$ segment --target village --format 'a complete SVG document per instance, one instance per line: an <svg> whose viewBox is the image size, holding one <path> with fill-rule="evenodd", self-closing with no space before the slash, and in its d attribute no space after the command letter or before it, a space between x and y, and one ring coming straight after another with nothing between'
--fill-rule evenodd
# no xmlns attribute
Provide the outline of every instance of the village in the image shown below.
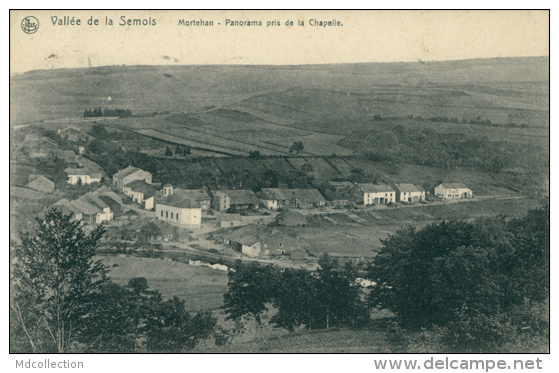
<svg viewBox="0 0 559 373"><path fill-rule="evenodd" d="M62 150L57 143L48 138L34 139L28 150L30 159L63 158L71 167L64 168L66 188L87 188L85 192L71 198L65 195L38 214L39 216L54 207L91 229L100 224L106 229L102 248L109 250L149 247L180 249L204 255L220 255L232 258L271 260L282 265L292 266L292 261L304 261L319 256L313 249L316 244L293 229L325 223L342 224L357 225L379 217L375 211L405 207L419 207L477 200L472 190L460 182L441 183L431 191L426 191L422 186L409 183L377 184L346 181L328 181L329 187L336 192L327 198L317 189L284 187L252 189L184 189L154 181L151 173L138 167L129 166L109 176L98 164L82 156L93 140L93 136L74 127L67 127L56 132L60 138L73 144L73 150ZM47 194L55 194L55 183L46 174L30 174L26 188ZM375 224L368 224L370 231L375 231Z"/></svg>

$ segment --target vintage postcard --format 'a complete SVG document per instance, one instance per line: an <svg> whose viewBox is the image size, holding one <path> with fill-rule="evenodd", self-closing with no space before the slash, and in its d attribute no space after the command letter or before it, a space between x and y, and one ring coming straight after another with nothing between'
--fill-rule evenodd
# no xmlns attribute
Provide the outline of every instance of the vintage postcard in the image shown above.
<svg viewBox="0 0 559 373"><path fill-rule="evenodd" d="M549 353L549 184L550 180L549 11L139 11L115 10L35 11L10 12L10 353L84 353L64 360L52 354L46 359L14 357L19 368L77 367L96 353L360 353L383 354L422 353ZM430 358L405 361L406 367L472 369L470 360ZM525 359L484 361L480 369L531 368L542 363L538 354Z"/></svg>

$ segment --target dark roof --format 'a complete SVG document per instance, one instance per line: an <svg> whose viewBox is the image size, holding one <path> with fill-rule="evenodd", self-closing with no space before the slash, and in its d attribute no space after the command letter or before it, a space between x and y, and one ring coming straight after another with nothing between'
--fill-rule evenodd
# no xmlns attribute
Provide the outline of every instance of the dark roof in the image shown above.
<svg viewBox="0 0 559 373"><path fill-rule="evenodd" d="M230 205L239 205L260 204L261 202L260 200L251 189L240 189L238 190L222 190L221 192L225 193L230 199Z"/></svg>
<svg viewBox="0 0 559 373"><path fill-rule="evenodd" d="M66 168L64 171L69 175L88 175L92 177L99 177L99 179L102 175L99 173L92 173L89 169L85 168Z"/></svg>
<svg viewBox="0 0 559 373"><path fill-rule="evenodd" d="M414 185L409 183L399 183L401 184L396 184L394 185L397 191L402 192L415 192L413 193L421 192L421 189L420 189Z"/></svg>
<svg viewBox="0 0 559 373"><path fill-rule="evenodd" d="M285 189L275 188L262 188L260 192L259 193L261 197L262 198L268 200L289 200L292 198L284 193Z"/></svg>
<svg viewBox="0 0 559 373"><path fill-rule="evenodd" d="M284 193L291 196L291 198L295 198L301 202L306 203L314 203L325 202L325 199L320 192L316 189L289 189L284 191Z"/></svg>
<svg viewBox="0 0 559 373"><path fill-rule="evenodd" d="M177 195L173 194L173 195L166 197L162 196L157 199L156 203L158 204L175 207L180 208L185 208L189 209L200 208L200 202L196 201L182 195Z"/></svg>
<svg viewBox="0 0 559 373"><path fill-rule="evenodd" d="M469 189L465 184L461 183L442 183L441 185L446 188L449 189L459 189L463 188L465 189Z"/></svg>
<svg viewBox="0 0 559 373"><path fill-rule="evenodd" d="M132 191L142 193L144 194L144 199L146 199L151 197L155 195L155 188L150 184L142 180L135 180L125 185L126 188L130 188Z"/></svg>
<svg viewBox="0 0 559 373"><path fill-rule="evenodd" d="M395 192L393 188L388 185L380 184L362 183L358 183L357 186L365 193L378 193Z"/></svg>
<svg viewBox="0 0 559 373"><path fill-rule="evenodd" d="M186 189L188 190L180 189L174 189L173 194L179 194L184 196L185 197L190 198L196 201L207 201L211 199L207 192L203 189Z"/></svg>
<svg viewBox="0 0 559 373"><path fill-rule="evenodd" d="M110 207L112 211L120 211L121 207L121 206L120 202L114 199L107 195L100 195L96 197L106 204Z"/></svg>

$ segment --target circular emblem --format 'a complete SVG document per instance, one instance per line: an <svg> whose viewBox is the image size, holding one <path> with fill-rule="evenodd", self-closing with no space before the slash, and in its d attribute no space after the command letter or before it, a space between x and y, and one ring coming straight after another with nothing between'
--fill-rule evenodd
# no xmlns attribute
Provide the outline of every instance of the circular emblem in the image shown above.
<svg viewBox="0 0 559 373"><path fill-rule="evenodd" d="M21 27L24 32L28 34L32 34L36 32L38 30L39 26L39 22L36 17L31 16L27 16L22 20Z"/></svg>

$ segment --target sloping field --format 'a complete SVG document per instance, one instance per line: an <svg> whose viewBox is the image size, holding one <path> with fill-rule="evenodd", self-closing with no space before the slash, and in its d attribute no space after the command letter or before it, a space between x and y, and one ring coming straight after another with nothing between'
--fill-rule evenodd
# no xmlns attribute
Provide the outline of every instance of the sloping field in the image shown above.
<svg viewBox="0 0 559 373"><path fill-rule="evenodd" d="M244 155L248 154L248 151L246 152L239 150L217 146L212 145L185 139L181 137L149 129L144 130L135 130L137 133L154 138L168 142L176 144L189 146L202 149L207 150L233 155Z"/></svg>

